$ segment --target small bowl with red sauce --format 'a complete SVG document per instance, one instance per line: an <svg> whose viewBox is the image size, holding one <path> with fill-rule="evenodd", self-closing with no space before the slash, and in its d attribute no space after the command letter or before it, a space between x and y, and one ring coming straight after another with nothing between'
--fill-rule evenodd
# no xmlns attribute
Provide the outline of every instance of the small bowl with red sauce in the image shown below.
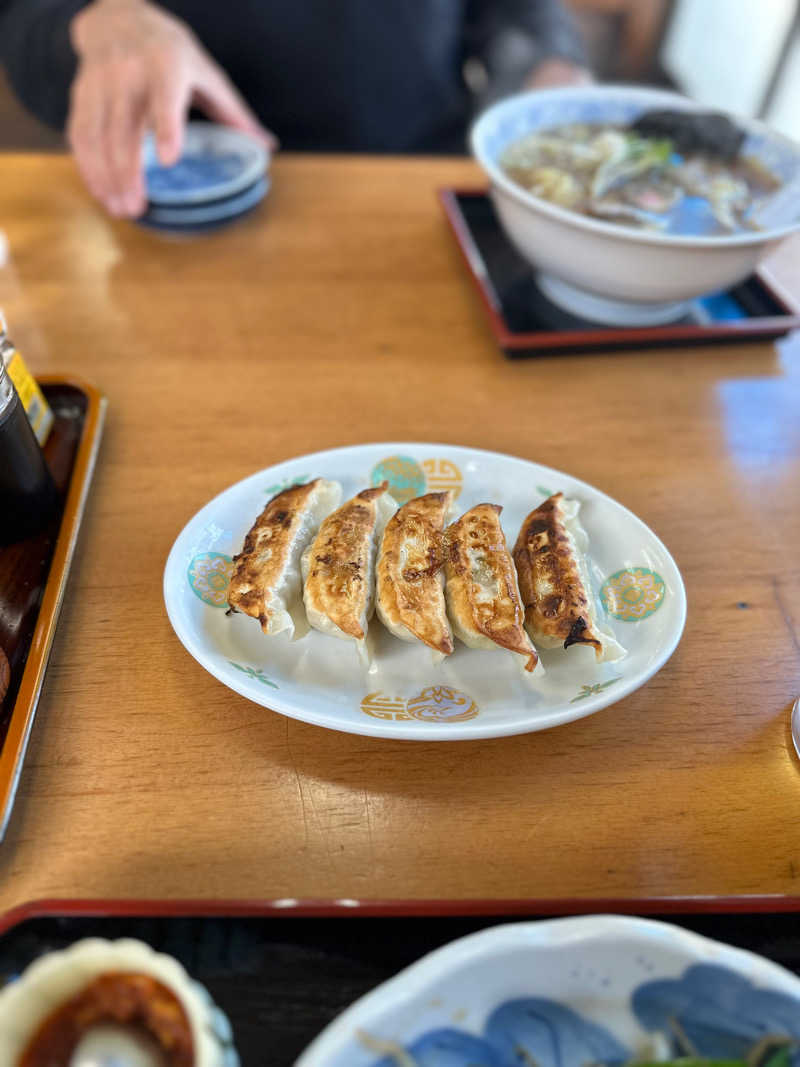
<svg viewBox="0 0 800 1067"><path fill-rule="evenodd" d="M0 1062L6 1067L92 1067L105 1063L123 1063L130 1067L240 1067L228 1020L214 1004L205 988L194 981L174 958L156 952L143 942L127 939L112 941L86 938L64 950L45 954L0 992Z"/></svg>

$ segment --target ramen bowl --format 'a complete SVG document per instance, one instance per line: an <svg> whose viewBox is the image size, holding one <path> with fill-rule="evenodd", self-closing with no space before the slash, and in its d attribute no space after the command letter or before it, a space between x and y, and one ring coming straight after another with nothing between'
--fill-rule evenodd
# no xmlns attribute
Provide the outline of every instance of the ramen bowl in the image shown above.
<svg viewBox="0 0 800 1067"><path fill-rule="evenodd" d="M706 110L696 103L673 92L628 86L591 86L533 91L509 97L486 110L471 130L471 148L490 181L490 194L500 222L508 238L535 270L539 287L552 302L580 317L613 325L644 326L673 321L684 314L693 298L728 288L744 280L783 239L800 228L800 208L784 225L770 229L711 236L691 236L637 228L584 215L554 204L523 189L504 172L499 161L507 147L525 135L570 123L604 123L629 124L650 109ZM800 173L800 147L757 121L734 118L746 135L741 154L754 156L784 184Z"/></svg>

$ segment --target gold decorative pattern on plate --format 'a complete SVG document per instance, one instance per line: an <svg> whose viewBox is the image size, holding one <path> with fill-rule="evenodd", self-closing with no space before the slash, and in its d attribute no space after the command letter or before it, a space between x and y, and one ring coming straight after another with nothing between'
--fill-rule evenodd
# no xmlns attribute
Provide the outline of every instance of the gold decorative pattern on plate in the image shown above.
<svg viewBox="0 0 800 1067"><path fill-rule="evenodd" d="M447 459L440 458L436 459L427 459L422 462L422 467L425 473L428 492L438 492L450 489L453 493L453 500L457 499L462 489L463 479L461 471L455 463Z"/></svg>
<svg viewBox="0 0 800 1067"><path fill-rule="evenodd" d="M419 695L408 701L406 709L412 718L424 721L441 722L462 722L476 717L480 711L470 696L448 686L432 686L423 689Z"/></svg>
<svg viewBox="0 0 800 1067"><path fill-rule="evenodd" d="M362 712L372 717L384 720L407 720L411 718L407 713L405 700L401 697L388 696L379 691L366 695L361 702L360 708Z"/></svg>
<svg viewBox="0 0 800 1067"><path fill-rule="evenodd" d="M478 717L479 709L473 699L466 694L449 686L430 686L407 700L399 696L388 695L378 691L366 695L361 702L360 707L363 713L378 719L396 721L412 719L425 722L442 723L462 722Z"/></svg>

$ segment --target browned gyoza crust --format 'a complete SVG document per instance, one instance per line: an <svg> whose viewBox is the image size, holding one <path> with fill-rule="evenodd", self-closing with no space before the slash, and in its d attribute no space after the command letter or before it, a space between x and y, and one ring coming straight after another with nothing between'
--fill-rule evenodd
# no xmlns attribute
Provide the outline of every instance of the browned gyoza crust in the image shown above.
<svg viewBox="0 0 800 1067"><path fill-rule="evenodd" d="M279 493L269 501L246 536L242 552L233 557L234 567L228 593L228 603L232 609L258 619L264 632L268 632L269 617L266 606L266 596L279 580L294 537L302 521L305 505L322 479L317 478L305 484L291 487Z"/></svg>
<svg viewBox="0 0 800 1067"><path fill-rule="evenodd" d="M602 643L593 633L587 590L583 583L563 516L563 493L557 493L546 500L525 518L513 552L527 624L534 636L538 635L564 642L564 649L574 644L585 644L593 646L598 657L602 654Z"/></svg>
<svg viewBox="0 0 800 1067"><path fill-rule="evenodd" d="M452 501L452 491L425 494L413 499L400 508L387 524L383 536L377 570L377 594L380 610L393 624L405 626L414 636L432 648L446 655L453 652L452 636L446 613L444 594L439 575L444 563L443 552L443 526Z"/></svg>
<svg viewBox="0 0 800 1067"><path fill-rule="evenodd" d="M306 603L325 616L346 634L358 640L366 636L360 620L370 593L367 582L371 536L377 519L376 501L387 491L388 483L384 482L381 486L364 490L348 501L324 520L312 546L304 594Z"/></svg>
<svg viewBox="0 0 800 1067"><path fill-rule="evenodd" d="M526 670L533 671L539 659L524 629L523 614L513 565L499 520L500 506L486 503L475 506L446 530L446 575L449 596L456 614L468 622L470 626L499 646L527 657ZM480 588L473 578L468 551L479 552L488 571L497 583L499 595L488 600L480 596Z"/></svg>

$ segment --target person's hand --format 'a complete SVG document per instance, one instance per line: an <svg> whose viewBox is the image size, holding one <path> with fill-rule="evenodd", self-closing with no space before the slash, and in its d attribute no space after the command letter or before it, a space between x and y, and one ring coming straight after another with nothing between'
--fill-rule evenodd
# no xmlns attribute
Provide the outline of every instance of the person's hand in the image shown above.
<svg viewBox="0 0 800 1067"><path fill-rule="evenodd" d="M145 209L145 193L141 165L141 142L146 129L154 130L159 160L166 166L175 163L181 154L184 120L191 104L200 107L210 118L258 137L272 150L278 142L260 123L220 67L211 58L184 23L144 0L95 0L73 18L70 28L72 43L80 61L72 87L67 133L78 167L91 192L116 216L138 216Z"/></svg>
<svg viewBox="0 0 800 1067"><path fill-rule="evenodd" d="M543 59L525 81L525 87L529 89L539 89L569 86L591 85L593 79L590 71L586 68L568 60L553 56Z"/></svg>

